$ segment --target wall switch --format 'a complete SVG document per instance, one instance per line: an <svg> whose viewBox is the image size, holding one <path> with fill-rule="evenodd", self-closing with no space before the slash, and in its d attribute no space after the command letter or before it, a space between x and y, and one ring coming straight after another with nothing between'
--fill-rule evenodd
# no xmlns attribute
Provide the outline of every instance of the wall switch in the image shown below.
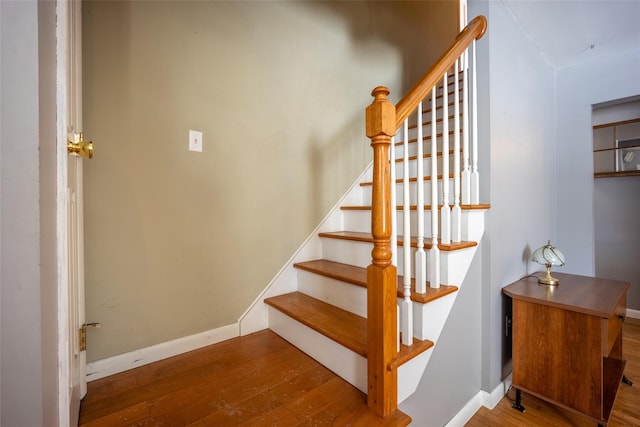
<svg viewBox="0 0 640 427"><path fill-rule="evenodd" d="M198 152L202 152L202 139L203 135L201 131L190 130L189 133L189 150L192 151Z"/></svg>

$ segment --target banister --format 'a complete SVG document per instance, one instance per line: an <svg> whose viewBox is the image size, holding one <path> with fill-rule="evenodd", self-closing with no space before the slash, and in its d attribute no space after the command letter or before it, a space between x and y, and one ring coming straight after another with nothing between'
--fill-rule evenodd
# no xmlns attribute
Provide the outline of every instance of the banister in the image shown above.
<svg viewBox="0 0 640 427"><path fill-rule="evenodd" d="M475 40L482 38L486 31L487 25L487 21L485 17L481 15L474 18L461 32L454 43L423 76L418 82L396 105L396 130L409 115L428 94L432 87L434 87L444 74L448 70L455 64L455 62L470 45Z"/></svg>
<svg viewBox="0 0 640 427"><path fill-rule="evenodd" d="M366 108L366 135L370 138L373 151L371 202L371 230L373 238L372 262L367 269L367 402L370 409L379 416L384 418L397 409L398 391L397 369L388 369L397 357L398 343L397 267L393 262L392 236L396 236L394 228L392 207L396 202L391 190L397 183L391 181L391 168L395 168L395 161L390 161L390 153L396 149L392 146L396 133L408 117L431 92L432 113L431 128L431 205L431 240L432 248L429 252L429 265L433 266L429 278L432 288L440 285L440 262L438 246L438 162L436 118L436 85L456 63L469 47L486 32L487 22L485 17L478 16L460 33L453 44L406 95L395 105L388 100L389 89L383 86L376 87L371 93L375 100ZM407 298L408 303L403 306L405 332L409 332L405 340L408 345L413 339L410 323L412 305ZM405 277L410 277L410 261L404 265ZM410 199L405 192L402 203L408 204ZM426 284L426 275L422 272L420 282ZM408 139L408 130L403 128L403 138ZM422 130L421 112L417 127ZM408 226L404 234L411 236L411 230ZM443 135L448 135L447 125L444 125ZM405 169L404 178L408 181L409 172ZM467 159L469 150L465 145L464 152ZM466 93L467 82L466 75L463 79ZM447 143L442 150L448 154ZM423 139L419 130L418 141ZM405 218L405 226L411 222ZM469 65L465 63L464 74ZM466 94L463 99L467 106ZM445 204L449 200L443 196ZM464 116L468 112L465 106ZM409 293L406 285L405 294ZM475 74L475 60L473 69Z"/></svg>

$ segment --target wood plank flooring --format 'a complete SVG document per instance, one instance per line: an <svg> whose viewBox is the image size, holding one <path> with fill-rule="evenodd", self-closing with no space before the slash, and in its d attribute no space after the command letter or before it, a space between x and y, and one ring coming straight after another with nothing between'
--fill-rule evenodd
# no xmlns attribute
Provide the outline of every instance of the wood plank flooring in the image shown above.
<svg viewBox="0 0 640 427"><path fill-rule="evenodd" d="M512 389L498 404L492 411L484 407L479 410L465 426L472 427L501 426L508 427L543 426L566 427L594 427L597 425L583 416L557 407L525 393L522 402L526 409L523 414L511 407L516 392ZM640 320L627 318L623 326L623 356L627 361L624 374L634 383L633 388L625 384L620 385L608 426L612 427L627 426L640 426Z"/></svg>
<svg viewBox="0 0 640 427"><path fill-rule="evenodd" d="M88 392L81 405L80 426L190 426L195 427L218 426L317 426L323 425L346 426L405 425L408 420L399 412L382 424L367 412L365 395L270 331L262 331L255 334L231 340L89 383ZM513 390L492 411L482 407L466 425L470 427L502 426L513 427L536 426L554 426L595 427L594 423L580 416L523 393L524 414L511 408ZM623 326L624 356L627 360L625 373L634 383L633 387L621 384L609 426L640 426L640 320L628 318Z"/></svg>
<svg viewBox="0 0 640 427"><path fill-rule="evenodd" d="M321 365L270 331L266 330L244 337L236 338L211 346L88 383L88 393L81 403L80 426L190 426L194 427L217 426L405 426L411 419L398 410L384 421L374 416L367 408L365 395Z"/></svg>

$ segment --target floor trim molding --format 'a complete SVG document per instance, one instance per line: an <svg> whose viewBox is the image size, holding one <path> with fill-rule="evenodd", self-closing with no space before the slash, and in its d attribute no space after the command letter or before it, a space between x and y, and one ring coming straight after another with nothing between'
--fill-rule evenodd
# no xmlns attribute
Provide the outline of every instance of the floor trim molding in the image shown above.
<svg viewBox="0 0 640 427"><path fill-rule="evenodd" d="M511 374L509 374L504 381L500 382L496 388L491 393L481 390L468 401L463 407L444 427L461 427L465 425L482 406L486 407L491 410L494 408L507 393L511 385Z"/></svg>
<svg viewBox="0 0 640 427"><path fill-rule="evenodd" d="M87 364L87 380L88 382L109 376L177 355L239 336L239 323L229 325L170 341L122 354L95 361Z"/></svg>

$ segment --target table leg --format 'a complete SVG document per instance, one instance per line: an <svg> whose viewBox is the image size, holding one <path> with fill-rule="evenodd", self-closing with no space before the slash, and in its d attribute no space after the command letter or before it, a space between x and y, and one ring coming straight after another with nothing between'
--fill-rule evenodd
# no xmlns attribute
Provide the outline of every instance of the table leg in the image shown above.
<svg viewBox="0 0 640 427"><path fill-rule="evenodd" d="M522 398L521 391L520 389L516 389L516 399L514 404L513 402L512 408L516 409L522 413L525 412L525 408L521 403Z"/></svg>

